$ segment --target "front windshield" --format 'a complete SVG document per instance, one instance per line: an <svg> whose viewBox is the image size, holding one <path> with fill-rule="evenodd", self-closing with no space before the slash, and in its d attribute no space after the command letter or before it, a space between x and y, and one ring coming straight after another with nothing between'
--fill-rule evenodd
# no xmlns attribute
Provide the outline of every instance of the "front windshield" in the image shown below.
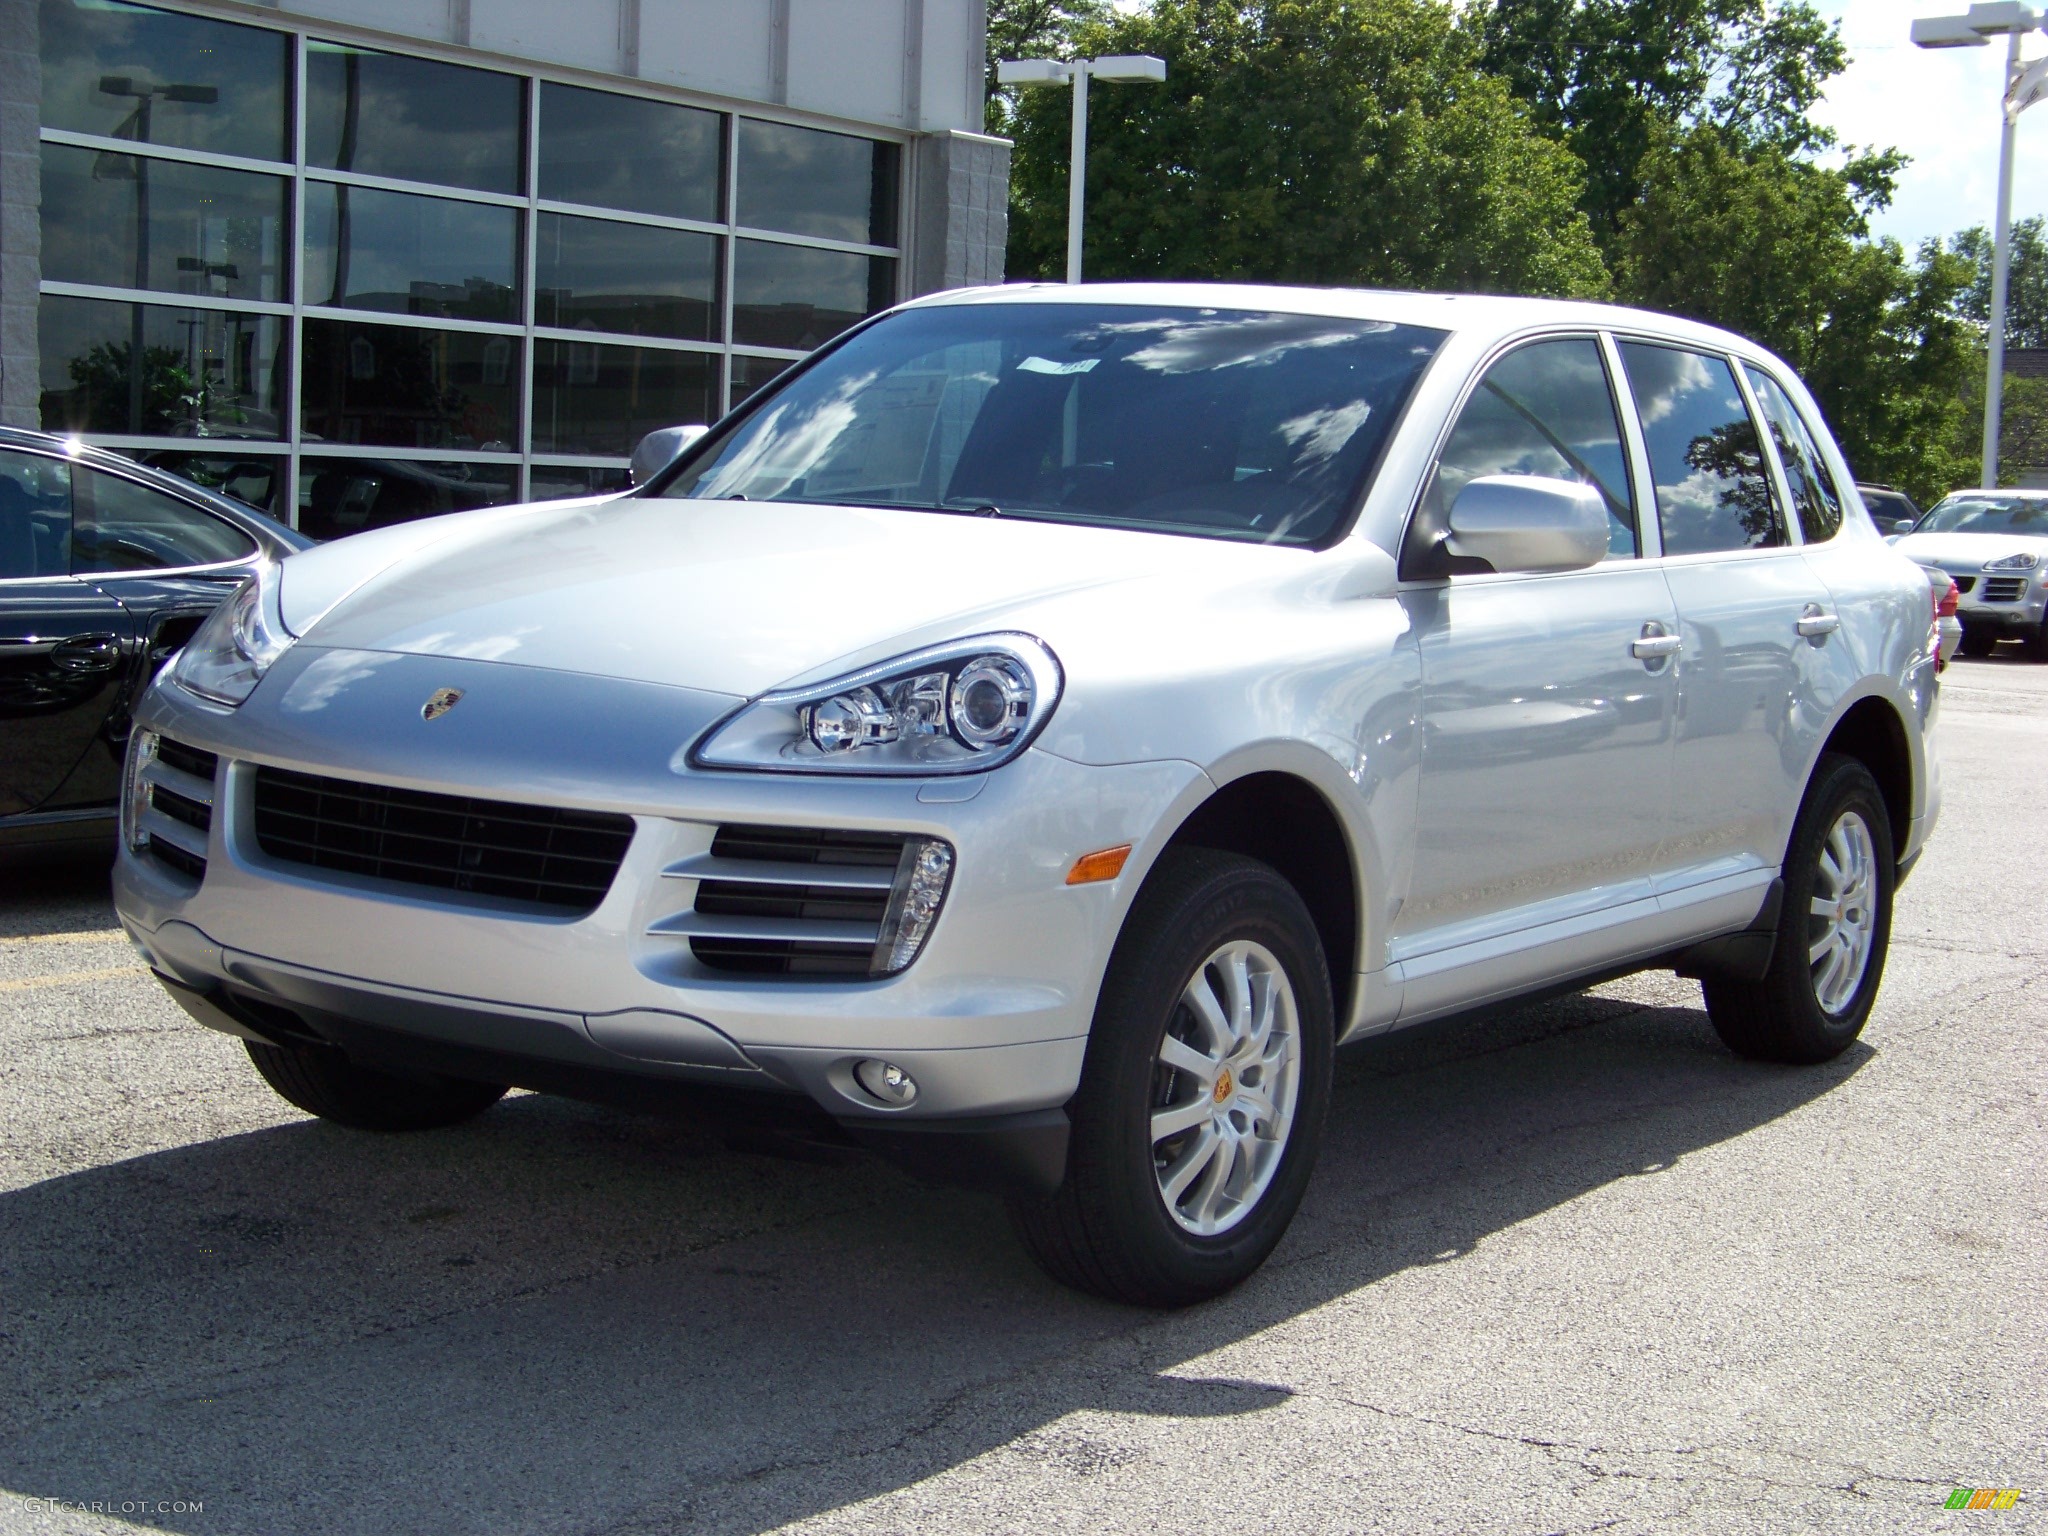
<svg viewBox="0 0 2048 1536"><path fill-rule="evenodd" d="M1442 331L1381 322L1303 315L1073 303L962 304L906 311L855 335L720 433L660 495L682 498L811 501L1059 521L1292 544L1315 543L1346 519L1410 390L1443 339Z"/></svg>
<svg viewBox="0 0 2048 1536"><path fill-rule="evenodd" d="M1946 532L2048 536L2048 498L2028 498L1977 493L1951 495L1929 511L1914 532Z"/></svg>

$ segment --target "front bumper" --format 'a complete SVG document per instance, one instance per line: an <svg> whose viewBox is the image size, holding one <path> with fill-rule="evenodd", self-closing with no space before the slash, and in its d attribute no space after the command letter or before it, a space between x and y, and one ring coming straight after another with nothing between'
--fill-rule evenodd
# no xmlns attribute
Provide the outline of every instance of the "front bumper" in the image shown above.
<svg viewBox="0 0 2048 1536"><path fill-rule="evenodd" d="M1959 598L1957 616L1966 630L1989 631L2002 634L2017 634L2041 627L2048 614L2048 590L2029 574L2023 592L2011 600L1987 601L1986 592L2000 590L1980 573L1973 582L1972 590Z"/></svg>
<svg viewBox="0 0 2048 1536"><path fill-rule="evenodd" d="M116 905L128 931L181 1002L206 1024L265 1039L318 1038L379 1062L598 1098L694 1107L720 1102L802 1108L859 1137L927 1138L948 1128L1039 1125L1075 1091L1107 953L1167 810L1202 778L1185 762L1088 768L1037 750L985 777L908 781L696 772L681 762L682 749L733 701L681 690L473 662L302 649L289 654L241 711L219 710L163 684L138 709L137 725L220 757L201 879L124 845L115 872ZM266 856L254 834L251 786L257 764L371 783L627 814L635 826L620 869L595 910L574 919L494 908L438 891L328 872ZM902 974L875 981L744 975L705 969L664 921L691 909L695 883L663 873L708 849L718 825L736 823L941 836L957 851L952 885L922 953ZM860 1090L851 1067L870 1056L900 1064L920 1086L910 1107L885 1107ZM1128 842L1140 848L1120 881L1070 888L1063 877L1079 853ZM464 689L464 706L427 725L419 702L444 686Z"/></svg>

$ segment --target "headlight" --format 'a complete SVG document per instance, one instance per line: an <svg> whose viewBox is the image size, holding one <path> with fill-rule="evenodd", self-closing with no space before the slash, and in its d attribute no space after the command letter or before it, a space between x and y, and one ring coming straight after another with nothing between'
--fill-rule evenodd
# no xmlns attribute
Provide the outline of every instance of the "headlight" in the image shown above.
<svg viewBox="0 0 2048 1536"><path fill-rule="evenodd" d="M1987 571L2020 570L2029 570L2035 568L2038 563L2038 557L2034 553L2021 552L1988 563L1982 568Z"/></svg>
<svg viewBox="0 0 2048 1536"><path fill-rule="evenodd" d="M199 697L232 707L246 700L267 670L294 640L283 624L278 607L278 570L269 564L248 580L208 618L180 653L173 669L174 681Z"/></svg>
<svg viewBox="0 0 2048 1536"><path fill-rule="evenodd" d="M982 636L913 653L814 687L781 690L761 696L713 729L689 756L694 766L716 768L919 776L986 771L1019 755L1044 726L1058 701L1063 677L1054 655L1033 637L1014 633Z"/></svg>

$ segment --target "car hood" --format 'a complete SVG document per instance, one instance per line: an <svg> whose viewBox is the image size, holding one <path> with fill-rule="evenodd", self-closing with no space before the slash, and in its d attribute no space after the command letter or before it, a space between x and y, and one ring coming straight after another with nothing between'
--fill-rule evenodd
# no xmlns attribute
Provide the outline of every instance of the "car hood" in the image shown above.
<svg viewBox="0 0 2048 1536"><path fill-rule="evenodd" d="M1262 557L1301 558L1303 553L1218 540L1014 520L843 506L628 498L462 514L328 544L285 563L282 589L287 626L313 646L493 661L750 696L782 684L818 680L919 645L1027 623L1035 605L1084 589L1119 583L1241 579Z"/></svg>
<svg viewBox="0 0 2048 1536"><path fill-rule="evenodd" d="M1934 565L1951 572L1967 574L1978 573L1987 563L2026 551L2048 561L2048 537L2015 534L1957 533L1940 532L1903 535L1893 546L1898 552L1923 565Z"/></svg>

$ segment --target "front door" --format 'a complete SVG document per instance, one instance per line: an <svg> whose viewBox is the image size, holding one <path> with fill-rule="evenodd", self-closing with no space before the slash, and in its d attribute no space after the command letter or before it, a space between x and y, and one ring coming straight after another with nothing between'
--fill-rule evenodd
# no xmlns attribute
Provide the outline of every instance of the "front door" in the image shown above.
<svg viewBox="0 0 2048 1536"><path fill-rule="evenodd" d="M1605 920L1646 897L1668 826L1668 783L1675 690L1668 650L1678 619L1660 569L1641 558L1635 502L1615 404L1600 345L1590 336L1529 342L1492 364L1460 414L1417 516L1439 524L1460 487L1479 474L1533 474L1591 483L1611 512L1610 556L1592 569L1556 574L1453 574L1440 588L1411 591L1422 665L1424 738L1414 876L1396 923L1393 948L1406 990L1403 1018L1425 1013L1449 997L1514 990L1599 948ZM1582 946L1563 940L1557 924L1594 934Z"/></svg>

